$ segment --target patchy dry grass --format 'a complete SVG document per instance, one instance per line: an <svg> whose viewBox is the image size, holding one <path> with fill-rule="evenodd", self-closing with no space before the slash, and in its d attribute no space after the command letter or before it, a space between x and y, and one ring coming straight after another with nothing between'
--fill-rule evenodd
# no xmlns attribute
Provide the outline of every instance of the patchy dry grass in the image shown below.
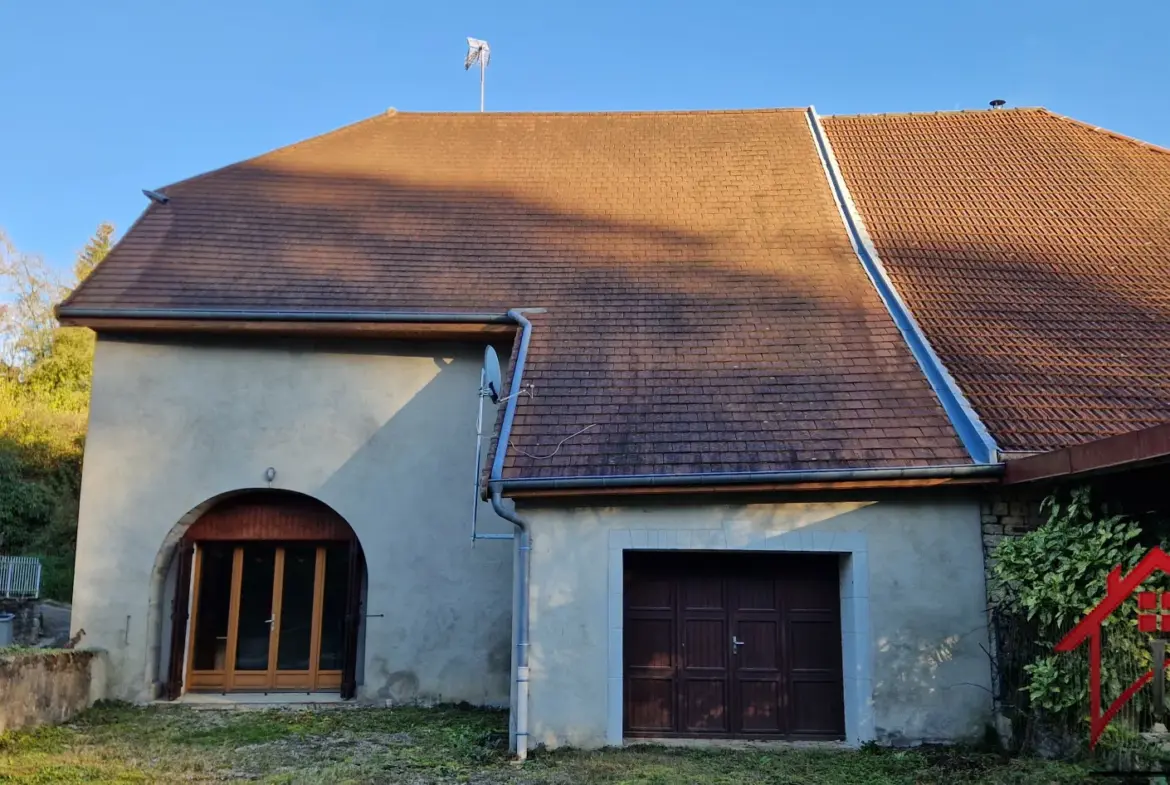
<svg viewBox="0 0 1170 785"><path fill-rule="evenodd" d="M692 783L782 785L930 783L1033 785L1083 782L1089 773L1077 765L1025 760L1006 760L994 755L950 750L884 750L842 751L824 749L748 750L683 749L641 746L623 750L538 752L522 767L509 761L506 751L506 716L499 712L459 708L399 709L342 708L313 711L277 710L241 712L199 711L177 707L144 708L112 705L92 709L70 724L0 735L0 782L41 783L241 782L292 783L471 783L475 785L688 785Z"/></svg>

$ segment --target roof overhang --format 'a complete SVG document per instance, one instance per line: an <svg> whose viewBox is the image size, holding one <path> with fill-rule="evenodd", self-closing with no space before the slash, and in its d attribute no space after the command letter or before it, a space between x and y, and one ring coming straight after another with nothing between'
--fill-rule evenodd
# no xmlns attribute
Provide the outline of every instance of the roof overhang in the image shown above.
<svg viewBox="0 0 1170 785"><path fill-rule="evenodd" d="M100 333L192 334L250 336L319 337L396 340L474 340L489 341L498 336L512 336L517 326L503 313L373 312L299 311L160 309L82 309L60 308L57 315L62 325L88 327Z"/></svg>
<svg viewBox="0 0 1170 785"><path fill-rule="evenodd" d="M497 336L513 336L523 324L522 309L497 313L398 311L285 311L226 309L83 309L66 306L58 309L58 318L63 325L88 327L99 332L166 334L325 336L356 338L479 340L488 341ZM701 494L901 489L997 483L1004 471L1001 463L937 466L750 472L502 479L488 482L512 498L540 498L664 494L680 495ZM522 358L517 362L510 388L518 388L523 367ZM515 408L514 396L508 406Z"/></svg>
<svg viewBox="0 0 1170 785"><path fill-rule="evenodd" d="M1120 471L1170 459L1170 422L1147 428L1027 457L1006 461L1004 484L1017 484L1051 480L1075 479L1103 473Z"/></svg>
<svg viewBox="0 0 1170 785"><path fill-rule="evenodd" d="M801 492L903 489L963 485L983 485L999 483L1003 470L1003 464L965 464L954 466L940 466L762 472L704 473L661 475L623 475L619 476L504 479L498 483L503 493L513 499L600 496L719 494L734 493Z"/></svg>

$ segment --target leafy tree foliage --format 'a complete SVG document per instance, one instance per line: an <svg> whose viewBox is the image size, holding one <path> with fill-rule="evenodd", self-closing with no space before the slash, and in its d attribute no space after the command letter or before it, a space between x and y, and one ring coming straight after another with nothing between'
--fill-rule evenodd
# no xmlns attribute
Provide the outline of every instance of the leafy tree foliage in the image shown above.
<svg viewBox="0 0 1170 785"><path fill-rule="evenodd" d="M44 587L47 595L65 599L71 594L82 458L95 340L89 329L59 327L52 309L80 281L92 272L112 246L113 226L103 223L75 260L73 281L62 281L41 259L21 253L0 233L0 276L8 301L0 317L0 553L35 554L45 560Z"/></svg>
<svg viewBox="0 0 1170 785"><path fill-rule="evenodd" d="M52 336L57 325L53 311L54 305L68 293L68 289L42 259L18 251L4 234L0 231L0 278L3 282L7 301L0 324L0 345L3 361L8 370L19 369L38 360L51 353Z"/></svg>
<svg viewBox="0 0 1170 785"><path fill-rule="evenodd" d="M85 280L105 257L113 245L114 226L106 221L99 225L94 235L79 254L74 266L75 279L78 284Z"/></svg>

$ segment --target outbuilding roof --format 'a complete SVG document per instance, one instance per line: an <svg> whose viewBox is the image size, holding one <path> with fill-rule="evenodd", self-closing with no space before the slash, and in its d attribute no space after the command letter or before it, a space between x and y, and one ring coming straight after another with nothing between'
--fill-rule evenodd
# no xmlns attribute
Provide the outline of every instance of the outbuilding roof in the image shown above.
<svg viewBox="0 0 1170 785"><path fill-rule="evenodd" d="M823 124L850 193L887 272L933 346L1002 450L1031 454L1170 422L1170 151L1083 124L1038 108L929 114L828 117Z"/></svg>

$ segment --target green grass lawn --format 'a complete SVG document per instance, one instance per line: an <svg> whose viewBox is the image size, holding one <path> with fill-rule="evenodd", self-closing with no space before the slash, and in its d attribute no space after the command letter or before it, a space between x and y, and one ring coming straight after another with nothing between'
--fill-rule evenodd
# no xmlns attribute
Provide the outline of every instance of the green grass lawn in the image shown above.
<svg viewBox="0 0 1170 785"><path fill-rule="evenodd" d="M0 782L39 783L111 782L156 782L381 783L565 784L680 785L695 783L791 785L918 783L1015 783L1022 785L1083 782L1089 773L1077 765L1029 760L1009 760L989 754L944 749L851 751L802 748L775 750L684 749L641 746L622 750L537 752L523 766L511 762L506 751L506 715L500 712L459 708L413 709L340 708L316 711L275 710L242 712L198 711L186 708L112 705L92 709L66 725L0 735Z"/></svg>

